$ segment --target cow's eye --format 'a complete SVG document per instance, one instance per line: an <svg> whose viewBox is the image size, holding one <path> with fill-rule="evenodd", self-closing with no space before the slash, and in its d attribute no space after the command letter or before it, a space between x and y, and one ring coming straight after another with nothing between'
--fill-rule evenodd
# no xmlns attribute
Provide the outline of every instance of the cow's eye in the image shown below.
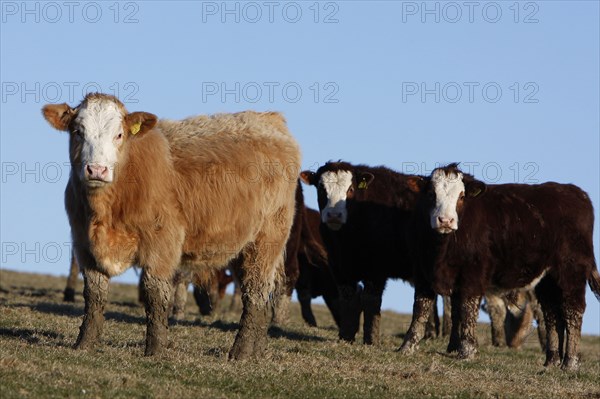
<svg viewBox="0 0 600 399"><path fill-rule="evenodd" d="M350 186L348 190L348 194L353 194L354 192L354 187L352 186Z"/></svg>
<svg viewBox="0 0 600 399"><path fill-rule="evenodd" d="M73 132L73 134L79 138L83 138L83 134L81 130L79 129L74 129Z"/></svg>
<svg viewBox="0 0 600 399"><path fill-rule="evenodd" d="M116 137L117 141L118 140L122 139L122 133L119 133Z"/></svg>

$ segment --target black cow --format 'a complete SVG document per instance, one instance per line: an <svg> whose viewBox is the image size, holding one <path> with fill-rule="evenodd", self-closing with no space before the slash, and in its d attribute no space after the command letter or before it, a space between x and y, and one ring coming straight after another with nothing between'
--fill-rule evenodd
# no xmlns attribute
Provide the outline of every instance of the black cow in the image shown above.
<svg viewBox="0 0 600 399"><path fill-rule="evenodd" d="M359 314L356 310L359 303L364 311L364 343L369 344L377 343L379 339L379 327L382 296L388 278L399 278L406 281L412 281L412 268L408 258L408 249L403 239L405 228L416 205L419 195L409 187L410 176L398 173L384 167L371 167L343 162L329 162L314 172L301 172L301 180L317 188L319 206L321 213L321 234L327 250L330 265L340 293L340 339L353 341L359 327ZM362 292L357 291L357 282L362 282L364 286Z"/></svg>

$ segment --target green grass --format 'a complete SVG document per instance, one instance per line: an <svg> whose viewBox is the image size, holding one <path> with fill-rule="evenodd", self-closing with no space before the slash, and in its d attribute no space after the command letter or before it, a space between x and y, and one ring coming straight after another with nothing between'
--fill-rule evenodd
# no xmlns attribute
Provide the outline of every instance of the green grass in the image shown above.
<svg viewBox="0 0 600 399"><path fill-rule="evenodd" d="M227 353L234 340L239 314L223 313L210 319L200 317L190 295L185 322L169 328L170 347L162 356L143 357L144 310L137 302L137 288L130 285L113 284L107 306L103 342L96 350L89 352L72 350L83 313L83 299L79 293L74 304L62 303L63 278L0 270L0 395L2 399L35 397L126 398L133 397L166 398L204 397L209 398L264 398L279 397L302 398L373 398L424 397L466 398L477 397L600 398L600 336L584 336L581 343L582 365L578 373L566 373L554 368L543 368L544 357L533 333L520 351L492 347L488 324L479 325L479 353L474 361L461 361L445 353L446 339L438 339L422 343L419 352L411 357L403 357L396 353L411 316L386 311L382 317L382 343L378 348L339 342L334 324L325 307L313 306L320 328L309 328L302 322L298 303L291 303L289 323L281 329L271 329L269 348L262 359L240 362L227 362Z"/></svg>

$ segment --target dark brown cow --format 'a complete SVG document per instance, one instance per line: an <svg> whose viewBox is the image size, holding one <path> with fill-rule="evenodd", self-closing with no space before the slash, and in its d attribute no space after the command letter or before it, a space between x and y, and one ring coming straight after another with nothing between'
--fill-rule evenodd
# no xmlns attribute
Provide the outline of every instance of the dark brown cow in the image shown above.
<svg viewBox="0 0 600 399"><path fill-rule="evenodd" d="M329 257L329 263L340 292L340 338L353 342L359 326L359 314L356 310L362 308L364 315L364 344L378 343L382 295L388 278L398 278L411 282L413 271L408 258L408 250L403 239L405 228L420 196L409 187L409 180L414 177L398 173L384 167L370 167L363 165L354 165L344 162L328 162L315 172L301 172L303 181L317 188L319 206L321 213L321 232ZM363 282L363 292L357 292L357 282Z"/></svg>
<svg viewBox="0 0 600 399"><path fill-rule="evenodd" d="M455 163L446 167L435 169L427 179L413 178L411 185L414 191L421 193L412 232L406 237L414 252L416 288L412 323L401 348L404 353L412 353L423 335L423 319L430 309L435 293L452 295L452 332L448 351L458 350L459 358L472 358L476 352L475 328L480 300L487 290L510 290L535 286L536 294L543 310L547 331L546 366L562 364L563 369L577 369L579 361L578 351L583 313L585 309L585 285L587 281L595 294L600 298L600 280L593 253L593 209L589 196L575 185L552 183L533 185L511 184L487 185L460 171ZM563 351L563 338L566 329L566 346Z"/></svg>

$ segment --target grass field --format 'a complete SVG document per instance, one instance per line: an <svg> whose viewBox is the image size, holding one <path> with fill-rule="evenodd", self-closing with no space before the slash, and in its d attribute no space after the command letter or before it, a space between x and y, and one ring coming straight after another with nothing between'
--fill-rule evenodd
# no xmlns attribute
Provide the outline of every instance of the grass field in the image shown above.
<svg viewBox="0 0 600 399"><path fill-rule="evenodd" d="M441 338L423 343L419 352L411 357L402 357L396 352L411 317L387 311L382 315L382 342L379 348L338 342L333 321L324 307L315 304L314 309L320 328L307 327L301 320L298 303L291 303L289 324L282 328L271 328L269 349L262 359L242 362L227 362L227 353L234 340L239 314L222 313L210 319L201 318L190 296L185 321L169 328L170 347L163 356L143 357L144 310L137 300L136 286L111 284L110 302L107 306L103 342L94 352L72 350L83 314L83 298L79 293L74 304L62 303L63 278L0 270L0 398L56 397L107 398L132 397L179 398L195 397L216 398L278 397L309 398L486 397L600 398L600 336L584 336L581 344L582 366L578 373L569 373L543 367L544 357L533 333L521 351L492 347L488 324L479 325L479 353L474 361L460 361L445 353L446 340Z"/></svg>

